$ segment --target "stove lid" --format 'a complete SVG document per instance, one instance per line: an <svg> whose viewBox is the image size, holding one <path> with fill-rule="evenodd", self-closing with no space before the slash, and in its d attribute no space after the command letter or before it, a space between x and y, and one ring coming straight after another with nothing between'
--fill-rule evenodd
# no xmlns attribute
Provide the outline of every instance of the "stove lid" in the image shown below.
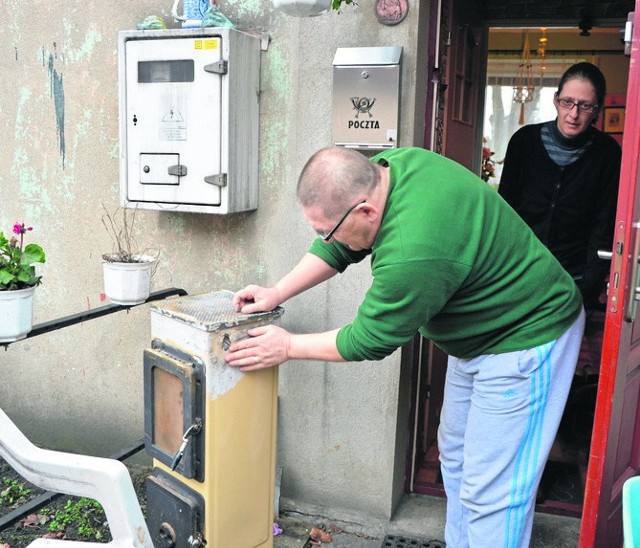
<svg viewBox="0 0 640 548"><path fill-rule="evenodd" d="M283 307L278 307L272 311L247 314L237 312L233 309L232 302L234 292L227 290L221 290L202 294L184 296L155 302L150 307L153 312L190 324L199 329L211 332L252 323L266 319L280 317L284 311Z"/></svg>

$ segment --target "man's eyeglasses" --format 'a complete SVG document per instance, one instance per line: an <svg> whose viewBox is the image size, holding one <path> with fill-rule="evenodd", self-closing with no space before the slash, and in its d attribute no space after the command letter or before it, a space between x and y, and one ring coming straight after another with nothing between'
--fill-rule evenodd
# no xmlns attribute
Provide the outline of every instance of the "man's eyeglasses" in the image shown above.
<svg viewBox="0 0 640 548"><path fill-rule="evenodd" d="M330 231L326 233L319 233L319 235L323 241L328 242L343 223L347 217L355 208L361 204L366 202L366 200L362 200L349 208L334 227Z"/></svg>
<svg viewBox="0 0 640 548"><path fill-rule="evenodd" d="M557 101L560 107L569 110L573 109L574 106L577 106L580 112L589 113L589 114L594 112L598 105L586 102L575 102L572 98L557 98Z"/></svg>

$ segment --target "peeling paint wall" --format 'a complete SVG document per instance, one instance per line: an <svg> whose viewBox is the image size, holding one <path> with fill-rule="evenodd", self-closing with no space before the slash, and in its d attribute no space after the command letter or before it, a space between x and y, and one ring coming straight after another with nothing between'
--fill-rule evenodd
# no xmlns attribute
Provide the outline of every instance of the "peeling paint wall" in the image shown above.
<svg viewBox="0 0 640 548"><path fill-rule="evenodd" d="M30 2L2 0L3 30L0 39L0 130L4 138L0 153L0 230L7 232L16 220L35 227L27 238L44 246L48 262L39 269L44 281L36 293L36 324L103 304L101 255L112 250L109 238L101 223L102 205L112 212L119 203L117 31L132 28L150 14L162 16L171 26L171 0ZM418 76L422 70L417 60L420 10L419 2L412 2L408 18L394 28L378 24L371 0L317 17L300 20L275 11L268 0L223 0L217 5L240 28L269 34L271 42L262 56L260 132L260 208L255 212L226 216L138 210L139 247L159 249L161 261L153 278L153 290L178 286L193 294L222 289L236 290L248 283L273 284L307 248L313 235L296 206L294 183L305 161L316 150L331 143L332 62L336 47L404 46L401 143L411 145L422 130L417 120L424 100ZM410 405L400 399L400 361L398 353L380 362L351 364L288 363L280 369L279 462L284 466L282 495L309 503L357 510L388 517L395 503L392 493L402 479L394 476L394 466L406 456L404 425L397 426L398 407ZM35 443L60 449L107 455L143 437L142 351L150 344L149 311L144 304L131 310L14 344L0 354L0 406ZM371 280L367 265L358 265L336 279L286 303L282 326L298 333L336 328L352 318Z"/></svg>

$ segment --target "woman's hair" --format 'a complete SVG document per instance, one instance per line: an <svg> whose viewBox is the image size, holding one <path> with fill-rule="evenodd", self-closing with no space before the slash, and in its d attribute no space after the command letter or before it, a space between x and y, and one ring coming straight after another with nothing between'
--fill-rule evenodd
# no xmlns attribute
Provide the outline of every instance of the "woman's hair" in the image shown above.
<svg viewBox="0 0 640 548"><path fill-rule="evenodd" d="M604 76L598 67L588 62L582 62L573 65L566 70L559 81L558 86L557 95L560 95L564 86L569 80L576 79L581 79L589 81L593 86L595 90L597 98L597 102L599 109L603 106L606 93L606 81Z"/></svg>

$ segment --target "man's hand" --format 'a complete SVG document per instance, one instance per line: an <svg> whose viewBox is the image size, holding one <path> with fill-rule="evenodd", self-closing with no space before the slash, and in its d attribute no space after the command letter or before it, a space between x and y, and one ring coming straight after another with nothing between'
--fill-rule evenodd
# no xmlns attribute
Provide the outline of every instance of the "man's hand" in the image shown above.
<svg viewBox="0 0 640 548"><path fill-rule="evenodd" d="M250 285L235 293L232 303L235 310L246 314L259 312L270 311L276 308L282 302L278 290L274 287L266 288L255 285Z"/></svg>
<svg viewBox="0 0 640 548"><path fill-rule="evenodd" d="M227 364L233 367L237 367L244 372L252 371L280 365L289 359L289 351L291 334L282 328L274 325L267 325L248 330L249 338L241 340L231 345L225 357Z"/></svg>

